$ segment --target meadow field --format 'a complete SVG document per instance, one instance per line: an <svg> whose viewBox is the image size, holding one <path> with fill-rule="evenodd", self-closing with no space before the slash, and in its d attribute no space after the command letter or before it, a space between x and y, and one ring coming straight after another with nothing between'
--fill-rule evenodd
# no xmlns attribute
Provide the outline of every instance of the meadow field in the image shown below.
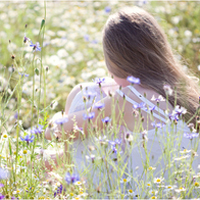
<svg viewBox="0 0 200 200"><path fill-rule="evenodd" d="M118 150L114 157L110 137L103 138L100 133L96 133L92 136L97 146L89 149L89 153L83 152L83 156L86 160L87 166L80 162L81 169L73 163L68 162L58 158L58 165L52 172L44 167L44 160L48 158L48 154L64 149L63 140L59 141L55 138L51 141L44 139L44 132L50 119L56 112L64 110L67 97L72 88L79 83L93 81L96 77L100 78L108 76L103 54L102 41L102 33L103 27L109 15L124 7L138 6L144 8L152 14L163 28L177 58L182 62L183 70L192 72L196 81L200 75L200 28L199 24L200 12L200 1L150 1L146 0L132 1L120 1L116 0L106 1L44 1L0 1L0 141L0 199L99 199L103 198L118 199L140 198L145 199L167 198L179 199L200 197L200 172L192 169L192 162L194 158L199 156L190 150L177 153L169 141L167 145L171 146L165 154L169 169L173 168L169 177L165 179L162 172L156 175L154 173L155 166L145 166L146 179L139 181L126 171L123 157L120 153L120 142L114 140ZM109 169L108 164L116 170L118 178L115 183L109 175ZM100 184L92 181L96 171L99 177L103 176L104 181ZM117 134L118 128L107 126L107 133L113 132ZM127 141L131 147L138 138L133 138ZM73 146L71 142L67 141L69 145ZM184 133L179 133L181 138ZM42 150L43 155L39 155Z"/></svg>

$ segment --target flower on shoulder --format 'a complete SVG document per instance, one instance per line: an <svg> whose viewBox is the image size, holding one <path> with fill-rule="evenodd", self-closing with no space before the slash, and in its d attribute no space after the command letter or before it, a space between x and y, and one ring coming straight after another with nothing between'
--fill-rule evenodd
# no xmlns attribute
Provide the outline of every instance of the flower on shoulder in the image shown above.
<svg viewBox="0 0 200 200"><path fill-rule="evenodd" d="M94 79L93 80L95 83L100 85L100 84L105 82L105 78L99 78L97 77Z"/></svg>
<svg viewBox="0 0 200 200"><path fill-rule="evenodd" d="M132 84L140 84L140 79L138 78L136 78L132 76L128 76L127 78L127 82L128 81Z"/></svg>

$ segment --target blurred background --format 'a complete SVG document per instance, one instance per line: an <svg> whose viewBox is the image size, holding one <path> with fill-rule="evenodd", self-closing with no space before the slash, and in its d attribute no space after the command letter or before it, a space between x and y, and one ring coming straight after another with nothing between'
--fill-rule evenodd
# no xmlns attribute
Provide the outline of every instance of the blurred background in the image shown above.
<svg viewBox="0 0 200 200"><path fill-rule="evenodd" d="M199 77L200 63L200 28L199 24L200 14L200 2L196 1L144 1L146 0L136 1L61 1L55 0L44 3L43 1L30 1L0 2L0 91L4 96L4 100L1 101L1 106L5 107L1 116L8 116L11 125L17 110L17 93L12 93L23 73L24 75L20 82L22 95L21 99L20 112L17 113L18 119L22 120L23 127L28 128L37 121L43 113L38 114L37 110L45 109L44 105L48 106L48 118L57 111L64 109L67 96L71 89L78 83L89 81L96 77L108 76L104 60L102 46L102 29L109 15L117 11L122 7L135 5L143 8L150 12L157 20L164 30L177 58L183 62L183 70L191 69L196 76ZM24 37L30 38L33 43L39 42L43 50L33 53L33 48L24 42ZM39 93L43 96L44 86L46 89L46 104L41 98L39 106L37 101L32 99L32 93L33 81L35 81L34 85L35 94L34 98L37 100ZM36 114L35 122L31 122L31 109L32 101L35 101ZM44 36L40 32L41 22L45 17L45 25ZM46 75L46 80L41 79L41 62ZM32 67L34 64L35 73L33 73Z"/></svg>

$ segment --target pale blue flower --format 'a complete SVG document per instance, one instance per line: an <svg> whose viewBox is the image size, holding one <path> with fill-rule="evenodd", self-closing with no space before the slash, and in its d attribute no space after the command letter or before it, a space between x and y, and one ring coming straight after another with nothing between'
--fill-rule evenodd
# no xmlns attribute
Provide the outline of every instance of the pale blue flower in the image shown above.
<svg viewBox="0 0 200 200"><path fill-rule="evenodd" d="M128 76L127 78L127 82L128 81L132 84L140 84L140 79L138 78L136 78L132 76Z"/></svg>

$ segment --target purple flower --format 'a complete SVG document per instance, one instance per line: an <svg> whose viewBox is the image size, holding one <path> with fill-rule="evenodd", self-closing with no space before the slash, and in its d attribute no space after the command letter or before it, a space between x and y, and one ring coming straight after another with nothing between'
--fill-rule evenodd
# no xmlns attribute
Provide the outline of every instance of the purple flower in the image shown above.
<svg viewBox="0 0 200 200"><path fill-rule="evenodd" d="M43 126L39 124L38 126L31 129L30 132L32 134L41 134L43 131Z"/></svg>
<svg viewBox="0 0 200 200"><path fill-rule="evenodd" d="M65 181L69 184L73 184L80 180L79 175L77 174L73 174L71 175L68 171L65 176Z"/></svg>
<svg viewBox="0 0 200 200"><path fill-rule="evenodd" d="M94 106L94 108L99 109L101 109L106 105L103 103L98 102L100 103L95 103Z"/></svg>
<svg viewBox="0 0 200 200"><path fill-rule="evenodd" d="M56 197L56 195L61 194L62 194L63 188L62 184L59 186L58 187L56 192L54 192L54 197ZM65 189L64 188L64 190L65 190Z"/></svg>
<svg viewBox="0 0 200 200"><path fill-rule="evenodd" d="M184 137L191 140L194 138L195 138L199 137L199 133L184 133Z"/></svg>
<svg viewBox="0 0 200 200"><path fill-rule="evenodd" d="M88 112L88 116L86 113L83 114L83 118L84 120L89 119L89 120L94 118L95 117L95 113L93 112L89 113Z"/></svg>
<svg viewBox="0 0 200 200"><path fill-rule="evenodd" d="M29 74L23 73L19 73L21 72L17 73L22 76L20 77L26 76L24 77L29 77Z"/></svg>
<svg viewBox="0 0 200 200"><path fill-rule="evenodd" d="M186 113L187 111L184 107L180 107L178 104L173 111L173 114L177 114L175 115L181 116L181 115Z"/></svg>
<svg viewBox="0 0 200 200"><path fill-rule="evenodd" d="M151 125L155 128L162 128L166 125L163 123L157 122L159 123L152 122Z"/></svg>
<svg viewBox="0 0 200 200"><path fill-rule="evenodd" d="M68 122L68 118L66 117L61 117L63 118L56 119L55 122L57 124L63 125L64 123Z"/></svg>
<svg viewBox="0 0 200 200"><path fill-rule="evenodd" d="M27 135L26 134L25 138L22 138L20 135L20 138L22 141L26 141L27 143L28 144L33 142L34 140L34 136L32 135L33 136Z"/></svg>
<svg viewBox="0 0 200 200"><path fill-rule="evenodd" d="M137 109L138 107L140 109L145 107L146 104L143 102L139 103L141 104L135 104L134 103L133 108Z"/></svg>
<svg viewBox="0 0 200 200"><path fill-rule="evenodd" d="M108 7L104 7L106 8L104 9L106 13L110 13L111 11L111 7L107 6Z"/></svg>
<svg viewBox="0 0 200 200"><path fill-rule="evenodd" d="M30 43L30 47L33 47L33 52L37 51L41 51L41 46L40 48L39 42L36 42L36 44L33 44L32 41L30 41L31 45Z"/></svg>
<svg viewBox="0 0 200 200"><path fill-rule="evenodd" d="M111 121L112 120L108 117L104 117L106 118L102 119L102 122L107 124L107 123Z"/></svg>
<svg viewBox="0 0 200 200"><path fill-rule="evenodd" d="M5 198L5 196L4 195L0 193L0 200Z"/></svg>
<svg viewBox="0 0 200 200"><path fill-rule="evenodd" d="M6 179L9 178L9 174L10 175L8 170L6 170L2 168L0 168L0 180Z"/></svg>
<svg viewBox="0 0 200 200"><path fill-rule="evenodd" d="M109 143L111 146L111 148L114 154L115 153L116 155L117 151L116 145L120 145L121 144L121 140L117 139L114 140L116 141L109 141Z"/></svg>
<svg viewBox="0 0 200 200"><path fill-rule="evenodd" d="M104 82L105 82L105 78L100 78L96 77L96 78L92 80L97 84L100 84Z"/></svg>
<svg viewBox="0 0 200 200"><path fill-rule="evenodd" d="M138 78L136 78L132 76L128 76L127 78L127 82L128 81L132 84L140 84L140 79Z"/></svg>
<svg viewBox="0 0 200 200"><path fill-rule="evenodd" d="M18 118L18 112L15 112L14 117L17 121Z"/></svg>
<svg viewBox="0 0 200 200"><path fill-rule="evenodd" d="M5 186L4 185L4 184L0 183L0 188Z"/></svg>

